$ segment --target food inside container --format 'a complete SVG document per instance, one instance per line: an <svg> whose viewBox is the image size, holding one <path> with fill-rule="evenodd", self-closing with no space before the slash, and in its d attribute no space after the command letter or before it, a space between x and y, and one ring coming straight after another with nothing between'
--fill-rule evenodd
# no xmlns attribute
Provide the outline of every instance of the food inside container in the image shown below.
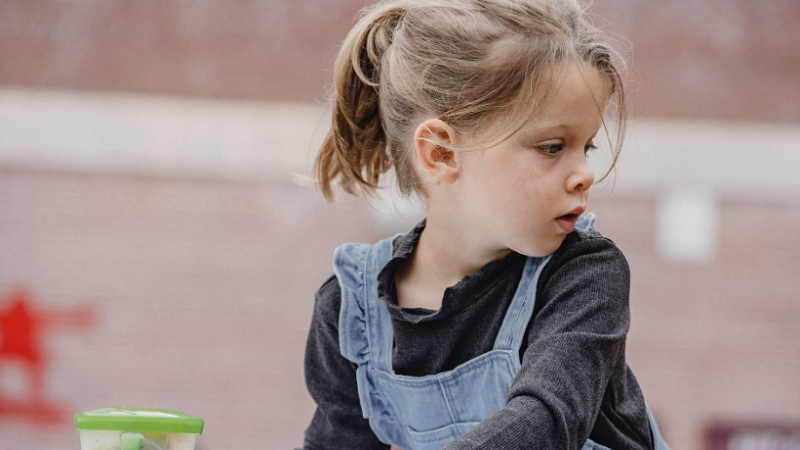
<svg viewBox="0 0 800 450"><path fill-rule="evenodd" d="M81 450L194 450L197 435L202 434L204 423L202 419L177 411L161 409L137 409L117 407L94 410L75 415L76 427L80 432Z"/></svg>

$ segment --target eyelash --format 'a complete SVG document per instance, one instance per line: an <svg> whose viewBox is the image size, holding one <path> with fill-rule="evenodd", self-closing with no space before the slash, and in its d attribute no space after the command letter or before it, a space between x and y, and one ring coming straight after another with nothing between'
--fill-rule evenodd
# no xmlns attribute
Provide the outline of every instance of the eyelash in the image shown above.
<svg viewBox="0 0 800 450"><path fill-rule="evenodd" d="M564 149L564 144L560 143L558 144L554 144L539 146L534 147L539 150L548 155L555 155L559 152ZM587 154L591 151L598 148L594 145L587 145L585 148L585 154ZM546 151L546 149L551 149L555 147L559 149L557 151L553 152Z"/></svg>

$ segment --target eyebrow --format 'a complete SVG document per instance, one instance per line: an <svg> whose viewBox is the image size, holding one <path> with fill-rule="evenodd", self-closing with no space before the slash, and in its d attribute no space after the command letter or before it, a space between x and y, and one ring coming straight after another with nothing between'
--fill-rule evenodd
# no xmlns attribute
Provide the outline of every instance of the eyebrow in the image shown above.
<svg viewBox="0 0 800 450"><path fill-rule="evenodd" d="M559 131L568 131L570 127L564 124L545 123L544 126L538 126L534 124L529 124L524 127L520 130L521 134L526 137L532 137L537 138L542 135L552 134Z"/></svg>
<svg viewBox="0 0 800 450"><path fill-rule="evenodd" d="M554 131L565 130L572 128L571 126L564 124L551 124L545 123L544 126L535 126L535 130L531 130L531 132L536 131L545 133Z"/></svg>

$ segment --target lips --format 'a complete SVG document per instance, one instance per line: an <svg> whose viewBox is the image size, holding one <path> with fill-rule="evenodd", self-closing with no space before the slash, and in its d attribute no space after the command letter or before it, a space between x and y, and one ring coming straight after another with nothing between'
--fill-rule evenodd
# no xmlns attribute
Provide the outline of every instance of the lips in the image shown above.
<svg viewBox="0 0 800 450"><path fill-rule="evenodd" d="M576 220L577 222L577 216L571 215L566 215L568 216L563 216L556 219L559 227L566 233L570 233L574 231Z"/></svg>
<svg viewBox="0 0 800 450"><path fill-rule="evenodd" d="M561 229L566 233L570 233L574 230L576 222L578 218L585 210L585 206L579 206L566 214L558 217L556 221Z"/></svg>
<svg viewBox="0 0 800 450"><path fill-rule="evenodd" d="M564 215L557 217L560 219L569 219L567 220L576 219L586 210L586 206L578 206L568 213Z"/></svg>

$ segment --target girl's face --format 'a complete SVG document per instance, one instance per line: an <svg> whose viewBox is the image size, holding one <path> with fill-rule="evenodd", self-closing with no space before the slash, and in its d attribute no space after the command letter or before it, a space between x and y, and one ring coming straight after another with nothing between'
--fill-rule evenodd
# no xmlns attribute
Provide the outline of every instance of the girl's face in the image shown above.
<svg viewBox="0 0 800 450"><path fill-rule="evenodd" d="M528 256L546 256L557 250L568 233L556 219L578 208L587 206L589 188L594 180L594 174L587 161L586 153L593 148L593 140L602 124L601 116L607 99L605 81L596 69L573 64L566 69L544 109L520 130L502 143L483 151L461 153L463 163L457 180L461 185L457 201L470 211L469 221L496 244Z"/></svg>

